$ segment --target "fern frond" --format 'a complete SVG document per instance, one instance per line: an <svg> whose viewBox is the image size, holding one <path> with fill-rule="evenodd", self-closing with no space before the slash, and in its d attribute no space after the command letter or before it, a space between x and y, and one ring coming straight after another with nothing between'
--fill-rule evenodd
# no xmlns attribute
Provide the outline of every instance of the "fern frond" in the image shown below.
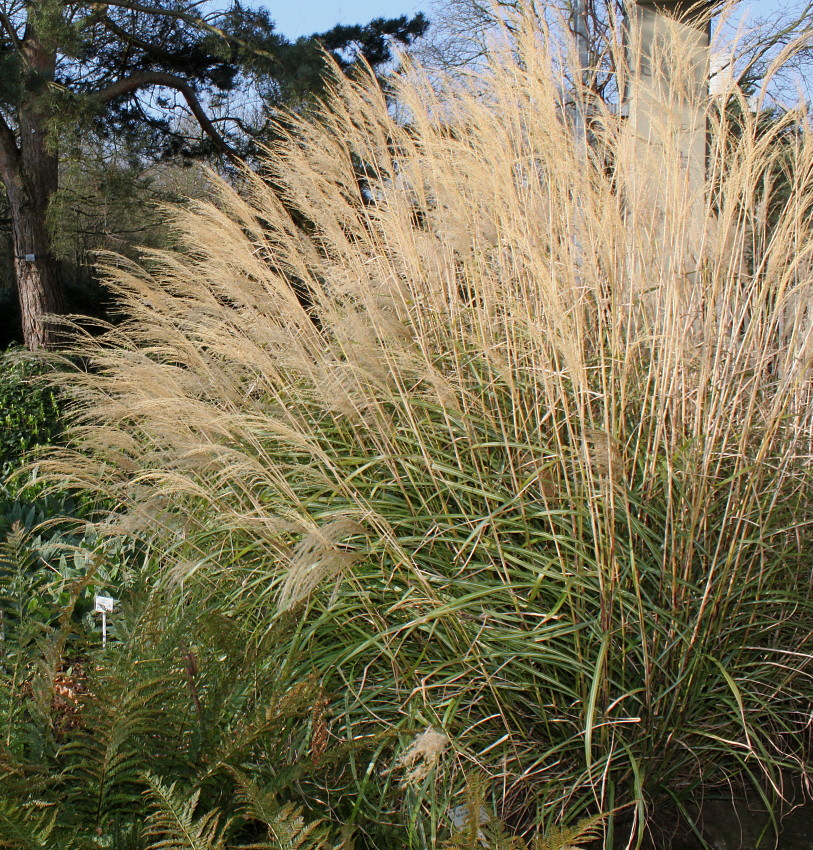
<svg viewBox="0 0 813 850"><path fill-rule="evenodd" d="M5 539L0 544L0 568L5 572L16 572L24 570L30 567L34 560L34 555L28 544L29 534L21 522L13 522L11 529Z"/></svg>
<svg viewBox="0 0 813 850"><path fill-rule="evenodd" d="M15 522L6 537L0 541L0 610L17 619L18 628L25 619L25 606L32 591L43 581L43 577L36 569L36 555L30 544L30 535L20 522Z"/></svg>
<svg viewBox="0 0 813 850"><path fill-rule="evenodd" d="M597 839L601 836L601 828L605 819L605 814L594 817L581 819L574 826L554 826L543 836L537 836L532 845L532 850L583 850L584 845Z"/></svg>
<svg viewBox="0 0 813 850"><path fill-rule="evenodd" d="M63 754L70 762L65 774L73 782L75 807L81 809L98 825L112 809L138 809L143 788L142 775L147 764L144 753L144 741L150 741L153 759L159 756L173 734L172 712L168 711L168 694L172 693L174 683L168 676L159 676L138 683L114 675L91 684L95 691L82 715L85 725L80 735L63 748Z"/></svg>
<svg viewBox="0 0 813 850"><path fill-rule="evenodd" d="M302 814L302 808L290 803L280 804L273 793L262 790L245 775L237 771L232 770L238 786L236 796L244 817L260 822L267 828L269 841L244 846L240 850L313 850L325 846L325 840L318 821L306 822Z"/></svg>
<svg viewBox="0 0 813 850"><path fill-rule="evenodd" d="M272 692L271 702L265 706L258 707L257 711L242 718L237 722L215 750L210 759L212 766L207 776L211 775L223 766L236 766L258 741L267 738L268 734L280 728L282 724L291 719L305 717L311 712L314 703L320 693L319 686L309 678L295 684L283 692Z"/></svg>
<svg viewBox="0 0 813 850"><path fill-rule="evenodd" d="M487 779L481 775L468 778L464 795L464 803L451 812L454 827L451 838L445 845L450 850L477 850L484 847L495 848L495 850L513 850L517 843L499 834L501 830L495 834L494 824L485 807Z"/></svg>
<svg viewBox="0 0 813 850"><path fill-rule="evenodd" d="M51 850L55 846L49 839L55 828L58 812L56 807L49 807L37 812L35 806L21 806L18 802L8 799L0 799L0 848L21 848L21 850ZM70 845L66 842L60 842L59 847L66 848Z"/></svg>
<svg viewBox="0 0 813 850"><path fill-rule="evenodd" d="M530 846L520 837L510 835L499 820L490 816L485 806L486 794L486 779L481 775L468 780L465 790L465 802L452 812L455 827L449 841L444 844L447 850L530 850L583 850L584 844L599 839L605 815L582 819L572 826L553 826L545 834L535 836Z"/></svg>
<svg viewBox="0 0 813 850"><path fill-rule="evenodd" d="M147 792L152 811L145 822L144 837L152 840L146 850L221 850L225 847L223 839L224 826L220 824L220 812L216 810L208 811L196 819L195 812L201 791L197 790L185 799L176 790L176 783L166 787L157 777L147 773L144 778L150 788Z"/></svg>

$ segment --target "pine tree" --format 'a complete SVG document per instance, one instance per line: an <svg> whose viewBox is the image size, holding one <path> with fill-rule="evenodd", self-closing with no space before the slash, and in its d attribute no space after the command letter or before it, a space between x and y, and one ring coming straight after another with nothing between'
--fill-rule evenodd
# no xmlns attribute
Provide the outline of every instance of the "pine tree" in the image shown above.
<svg viewBox="0 0 813 850"><path fill-rule="evenodd" d="M104 2L77 2L73 0L1 0L0 5L0 174L10 210L15 272L26 345L33 350L54 343L56 329L45 317L65 312L65 298L57 262L52 253L46 215L59 183L60 126L82 127L113 139L137 128L142 135L145 156L162 156L213 151L226 158L237 158L236 141L247 131L243 121L214 118L208 106L212 96L236 90L247 73L261 81L264 95L278 105L317 89L324 65L320 44L346 68L362 58L377 66L389 62L391 39L407 44L427 28L423 16L375 20L363 27L338 27L324 34L291 42L275 31L267 11L246 9L237 2L227 9L204 17L193 0L111 0ZM182 107L204 133L205 145L190 143L171 118Z"/></svg>

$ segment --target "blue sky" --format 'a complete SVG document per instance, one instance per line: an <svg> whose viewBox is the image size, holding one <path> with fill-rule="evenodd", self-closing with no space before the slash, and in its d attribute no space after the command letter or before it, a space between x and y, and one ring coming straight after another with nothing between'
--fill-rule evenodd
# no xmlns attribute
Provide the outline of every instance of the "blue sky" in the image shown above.
<svg viewBox="0 0 813 850"><path fill-rule="evenodd" d="M419 11L429 14L431 0L254 0L258 4L268 8L280 31L290 38L323 31L338 23L352 24L365 23L375 17L394 17ZM774 13L784 5L796 5L776 0L752 0L741 4L743 12L750 7L749 18L764 16Z"/></svg>
<svg viewBox="0 0 813 850"><path fill-rule="evenodd" d="M277 29L288 37L292 38L326 30L338 23L350 24L365 23L376 17L395 17L405 14L411 15L418 11L428 12L429 0L299 0L266 0L262 4L267 8L277 25Z"/></svg>

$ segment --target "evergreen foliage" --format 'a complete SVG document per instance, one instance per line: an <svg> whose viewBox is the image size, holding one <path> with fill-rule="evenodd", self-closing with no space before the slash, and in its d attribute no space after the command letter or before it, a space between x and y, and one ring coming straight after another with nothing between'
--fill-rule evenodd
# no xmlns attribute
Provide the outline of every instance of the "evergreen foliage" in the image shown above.
<svg viewBox="0 0 813 850"><path fill-rule="evenodd" d="M27 100L26 91L47 87L47 114L61 132L71 128L64 140L78 144L88 132L118 145L128 138L137 139L141 156L149 158L194 152L197 142L178 124L173 92L192 103L210 93L238 93L247 81L245 74L255 77L266 97L264 110L299 103L320 95L325 67L323 48L348 71L360 60L380 69L392 60L392 43L408 44L424 32L428 24L422 15L392 19L378 18L365 25L339 27L292 42L276 31L268 10L235 4L213 14L201 16L195 3L160 2L145 5L124 0L90 8L78 3L15 4L3 10L7 24L2 30L5 72L0 97L0 109L6 116L15 114ZM29 23L46 53L60 57L52 81L27 69L23 56L25 23ZM248 124L226 117L218 130L204 122L207 143L221 154L230 141L238 149ZM240 103L231 105L240 115Z"/></svg>
<svg viewBox="0 0 813 850"><path fill-rule="evenodd" d="M257 131L257 123L267 129L280 102L300 104L319 93L325 57L323 44L347 70L370 61L377 66L390 60L392 42L409 43L427 28L423 15L391 20L377 19L362 27L341 28L292 43L274 31L273 22L263 9L248 9L236 1L226 9L206 14L195 1L160 0L146 4L124 0L101 4L47 0L0 3L0 179L4 186L11 226L13 263L25 345L33 350L58 341L52 317L67 312L65 289L47 220L52 201L59 191L61 151L84 148L88 134L112 152L122 143L137 151L140 161L211 153L233 161ZM266 100L258 105L246 106L250 91L259 87Z"/></svg>
<svg viewBox="0 0 813 850"><path fill-rule="evenodd" d="M13 350L0 354L0 480L5 480L19 465L28 452L37 446L50 443L57 438L62 427L57 390L53 386L35 379L48 368L21 356Z"/></svg>

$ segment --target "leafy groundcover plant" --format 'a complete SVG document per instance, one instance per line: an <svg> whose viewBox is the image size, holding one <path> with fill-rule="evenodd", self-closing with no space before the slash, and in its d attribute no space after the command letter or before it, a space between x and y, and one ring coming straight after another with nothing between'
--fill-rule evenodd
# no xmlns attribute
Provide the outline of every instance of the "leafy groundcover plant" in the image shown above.
<svg viewBox="0 0 813 850"><path fill-rule="evenodd" d="M775 804L786 775L806 773L811 659L810 515L813 143L806 114L791 113L767 127L748 111L698 99L713 125L708 185L697 187L679 156L679 107L663 102L664 144L643 156L635 122L591 102L588 141L575 132L552 39L528 22L475 78L437 82L412 69L395 82L400 121L373 82L337 79L318 123L292 122L259 174L246 173L239 192L222 183L215 199L174 214L178 249L151 253L142 267L117 264L109 270L125 321L100 337L77 337L76 348L89 369L61 376L73 398L72 445L43 466L55 482L96 492L120 506L99 529L149 540L154 583L179 611L212 611L234 627L252 662L245 688L272 675L275 694L315 682L307 717L291 732L286 757L264 759L252 748L216 756L217 769L272 785L292 763L316 765L327 748L340 748L331 770L286 785L289 802L327 825L330 847L434 847L574 843L579 831L603 830L605 845L640 841L653 811L745 781ZM146 729L140 738L146 764L135 785L156 808L142 840L154 846L220 846L233 799L212 793L199 766L177 778ZM198 823L198 839L164 845L173 793L178 821ZM189 711L203 711L214 696L200 690Z"/></svg>

